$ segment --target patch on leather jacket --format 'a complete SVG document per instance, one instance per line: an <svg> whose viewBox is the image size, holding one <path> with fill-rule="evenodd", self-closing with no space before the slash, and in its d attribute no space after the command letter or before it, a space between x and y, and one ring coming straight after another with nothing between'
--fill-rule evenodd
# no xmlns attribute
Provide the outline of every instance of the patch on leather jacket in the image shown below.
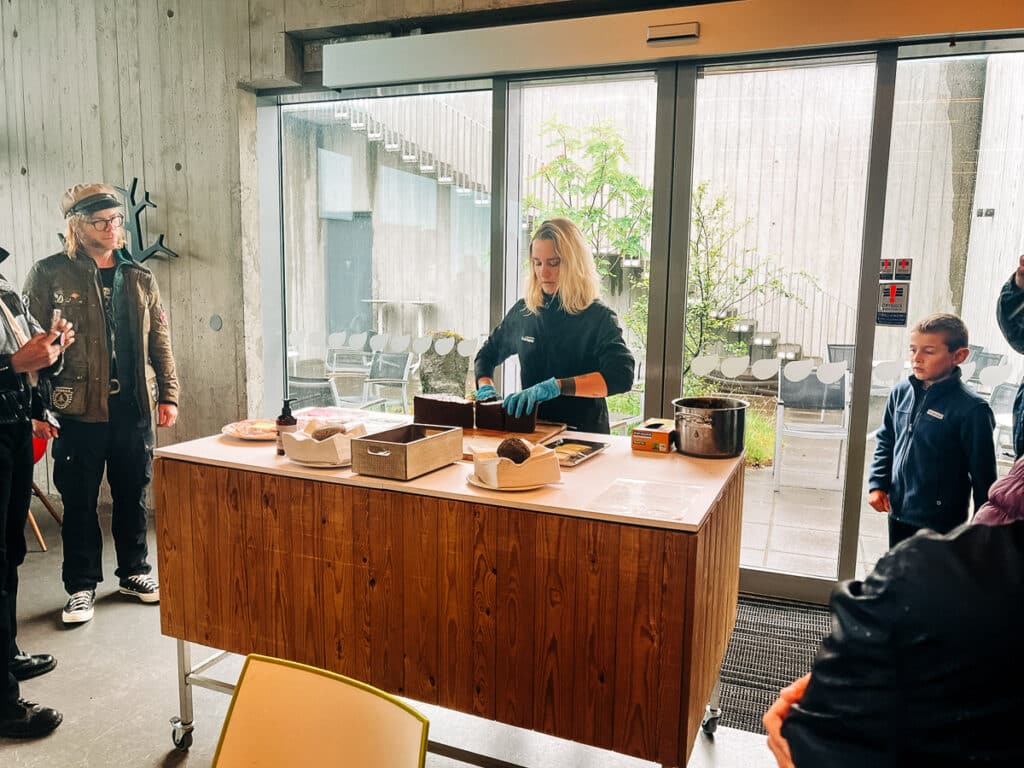
<svg viewBox="0 0 1024 768"><path fill-rule="evenodd" d="M59 410L66 409L71 403L73 399L74 391L72 387L58 386L53 389L52 396L52 403L55 408Z"/></svg>

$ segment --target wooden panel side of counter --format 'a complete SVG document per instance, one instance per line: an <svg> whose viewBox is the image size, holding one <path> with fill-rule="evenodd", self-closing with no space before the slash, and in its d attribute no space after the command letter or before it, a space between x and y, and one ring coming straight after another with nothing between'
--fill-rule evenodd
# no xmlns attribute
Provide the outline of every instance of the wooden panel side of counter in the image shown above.
<svg viewBox="0 0 1024 768"><path fill-rule="evenodd" d="M689 628L684 632L690 641L683 668L684 683L683 688L689 695L681 725L686 730L679 735L688 751L698 733L709 695L715 684L735 622L737 607L744 485L744 465L740 463L725 485L715 507L715 513L708 516L694 539L695 554L690 560L690 572L687 577L693 586L692 614L688 617Z"/></svg>
<svg viewBox="0 0 1024 768"><path fill-rule="evenodd" d="M156 461L160 570L165 585L161 608L164 633L237 653L261 652L341 672L388 691L670 765L685 765L691 721L698 722L716 669L703 670L707 658L721 659L718 641L735 608L735 579L704 579L698 559L727 573L732 544L718 544L717 536L739 537L730 509L743 499L726 488L727 515L714 510L698 537L693 534L221 468L161 458ZM710 583L734 596L699 593Z"/></svg>

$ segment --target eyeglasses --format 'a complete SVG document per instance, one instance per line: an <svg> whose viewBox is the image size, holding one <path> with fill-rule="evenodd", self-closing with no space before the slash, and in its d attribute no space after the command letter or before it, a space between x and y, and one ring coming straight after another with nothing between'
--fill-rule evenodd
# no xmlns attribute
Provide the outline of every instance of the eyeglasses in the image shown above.
<svg viewBox="0 0 1024 768"><path fill-rule="evenodd" d="M103 219L103 218L88 220L87 223L91 225L96 231L107 231L111 226L115 229L121 229L125 219L124 215L119 214L109 218Z"/></svg>

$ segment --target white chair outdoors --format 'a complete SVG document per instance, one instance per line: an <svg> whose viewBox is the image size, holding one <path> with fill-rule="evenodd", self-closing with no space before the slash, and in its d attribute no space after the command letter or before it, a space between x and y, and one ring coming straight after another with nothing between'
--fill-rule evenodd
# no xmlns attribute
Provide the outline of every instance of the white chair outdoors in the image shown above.
<svg viewBox="0 0 1024 768"><path fill-rule="evenodd" d="M437 339L434 343L434 349L437 354L442 357L450 353L455 348L455 340L451 337L443 337Z"/></svg>
<svg viewBox="0 0 1024 768"><path fill-rule="evenodd" d="M749 366L749 356L744 356L740 357L734 357L726 358L722 360L719 367L721 372L725 378L733 379L739 376L745 372Z"/></svg>
<svg viewBox="0 0 1024 768"><path fill-rule="evenodd" d="M756 361L751 367L751 373L757 380L766 380L778 375L780 368L780 360L774 357L772 358L767 358Z"/></svg>
<svg viewBox="0 0 1024 768"><path fill-rule="evenodd" d="M718 356L710 355L694 357L690 365L690 373L697 376L704 376L712 372L718 367L720 359Z"/></svg>
<svg viewBox="0 0 1024 768"><path fill-rule="evenodd" d="M1012 412L1017 390L1017 385L1010 383L997 383L993 388L989 400L989 404L994 414L996 425L994 431L994 438L997 461L1004 460L1004 446L1009 446L1009 457L1011 461L1013 456L1012 419Z"/></svg>
<svg viewBox="0 0 1024 768"><path fill-rule="evenodd" d="M827 383L816 375L811 375L814 361L802 360L789 363L780 371L777 407L775 455L773 465L773 490L777 492L781 484L781 470L784 438L839 440L838 458L836 464L836 477L839 477L842 461L843 451L849 430L849 405L847 397L846 372L844 371L836 378L832 369L824 366ZM795 422L786 418L787 412L818 413L818 421ZM840 413L840 422L827 421L826 417ZM831 365L846 366L845 362Z"/></svg>
<svg viewBox="0 0 1024 768"><path fill-rule="evenodd" d="M377 334L370 339L369 344L371 351L376 352L384 352L386 349L390 338L385 334Z"/></svg>
<svg viewBox="0 0 1024 768"><path fill-rule="evenodd" d="M966 384L974 374L976 367L976 363L971 360L960 365L961 373L961 380Z"/></svg>
<svg viewBox="0 0 1024 768"><path fill-rule="evenodd" d="M1000 365L998 366L990 366L980 371L978 377L980 384L980 388L991 393L995 387L1002 384L1008 380L1011 372L1011 365Z"/></svg>
<svg viewBox="0 0 1024 768"><path fill-rule="evenodd" d="M982 383L980 379L981 373L990 368L1002 366L1006 356L1003 354L991 352L980 351L975 354L971 361L976 364L976 368L972 376L966 376L962 374L963 379L970 385L978 386Z"/></svg>
<svg viewBox="0 0 1024 768"><path fill-rule="evenodd" d="M871 395L887 396L892 387L899 381L903 374L904 370L904 362L901 360L889 360L885 361L881 361L874 365L872 373Z"/></svg>
<svg viewBox="0 0 1024 768"><path fill-rule="evenodd" d="M383 397L373 397L366 386L362 388L360 397L343 394L339 391L338 378L333 376L329 380L329 385L334 405L340 407L385 411L387 400Z"/></svg>
<svg viewBox="0 0 1024 768"><path fill-rule="evenodd" d="M409 413L408 390L411 375L418 368L419 358L414 359L409 352L394 353L384 352L374 352L370 365L369 374L364 381L362 396L357 400L349 396L337 396L339 405L366 408L377 406L383 399L380 393L380 389L395 388L400 390L400 402L404 413Z"/></svg>
<svg viewBox="0 0 1024 768"><path fill-rule="evenodd" d="M288 397L293 401L292 410L307 407L329 406L335 403L333 379L329 377L309 377L289 376L287 381L288 387Z"/></svg>

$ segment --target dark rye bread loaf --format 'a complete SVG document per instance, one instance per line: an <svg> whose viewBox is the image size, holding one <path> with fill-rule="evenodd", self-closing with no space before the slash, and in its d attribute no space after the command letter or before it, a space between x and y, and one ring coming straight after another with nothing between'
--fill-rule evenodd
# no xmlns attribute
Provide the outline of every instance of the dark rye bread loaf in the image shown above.
<svg viewBox="0 0 1024 768"><path fill-rule="evenodd" d="M505 412L502 406L502 401L492 401L476 404L476 428L490 430L506 432L531 433L536 430L536 412L517 418Z"/></svg>
<svg viewBox="0 0 1024 768"><path fill-rule="evenodd" d="M439 394L432 395L418 395L414 397L414 422L422 424L430 424L461 427L467 429L473 428L474 422L474 404L466 399L451 395Z"/></svg>

